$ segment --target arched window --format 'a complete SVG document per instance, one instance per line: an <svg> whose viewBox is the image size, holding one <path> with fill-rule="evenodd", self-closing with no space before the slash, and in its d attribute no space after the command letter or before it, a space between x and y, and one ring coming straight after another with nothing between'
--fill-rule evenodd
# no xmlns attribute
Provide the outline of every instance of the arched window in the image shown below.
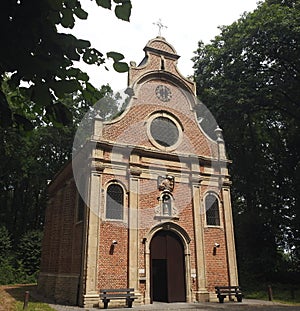
<svg viewBox="0 0 300 311"><path fill-rule="evenodd" d="M206 218L206 224L209 225L216 226L220 226L219 204L219 202L215 194L209 193L205 198Z"/></svg>
<svg viewBox="0 0 300 311"><path fill-rule="evenodd" d="M107 219L111 219L122 220L123 218L124 195L124 193L123 189L120 185L116 184L112 184L107 187L106 203L106 217Z"/></svg>

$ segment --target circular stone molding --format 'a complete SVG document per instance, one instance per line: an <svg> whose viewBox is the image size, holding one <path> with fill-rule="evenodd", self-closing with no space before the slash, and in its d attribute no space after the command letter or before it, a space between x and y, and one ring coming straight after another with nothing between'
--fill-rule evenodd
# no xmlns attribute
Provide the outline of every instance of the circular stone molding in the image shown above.
<svg viewBox="0 0 300 311"><path fill-rule="evenodd" d="M159 112L151 115L147 122L147 133L150 141L156 148L167 151L173 150L177 148L181 141L182 137L182 127L176 119L171 115L166 112Z"/></svg>

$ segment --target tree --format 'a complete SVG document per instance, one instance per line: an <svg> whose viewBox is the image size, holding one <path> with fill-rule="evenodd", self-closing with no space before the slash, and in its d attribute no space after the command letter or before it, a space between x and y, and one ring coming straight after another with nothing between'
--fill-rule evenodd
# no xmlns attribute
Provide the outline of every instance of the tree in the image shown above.
<svg viewBox="0 0 300 311"><path fill-rule="evenodd" d="M4 225L0 225L0 284L4 284L11 283L15 280L14 273L15 272L11 262L11 255L12 245L11 238L7 229Z"/></svg>
<svg viewBox="0 0 300 311"><path fill-rule="evenodd" d="M0 170L0 215L1 223L6 224L15 244L19 236L27 231L35 229L39 230L43 228L44 218L44 211L46 207L46 189L48 183L67 161L71 160L74 138L77 128L85 114L90 111L95 111L93 104L93 99L96 98L99 102L96 113L103 119L113 118L123 107L118 104L119 94L114 95L112 90L109 85L105 85L98 90L94 91L90 100L85 100L82 94L75 93L68 96L63 100L63 104L72 112L73 120L72 124L66 126L56 127L52 125L47 125L43 122L35 122L35 128L29 132L25 131L21 128L11 128L4 129L0 127L0 159L1 163ZM6 92L10 93L9 89L5 88ZM7 96L10 101L11 96ZM12 107L15 103L10 103Z"/></svg>
<svg viewBox="0 0 300 311"><path fill-rule="evenodd" d="M236 22L229 26L222 27L220 33L208 46L200 42L194 59L195 77L199 97L213 113L224 132L228 155L233 161L231 172L233 183L233 201L237 248L240 270L244 277L250 270L253 278L268 279L281 269L283 250L290 250L291 257L299 264L300 235L299 226L300 213L299 198L300 183L298 175L300 162L300 127L299 82L300 52L299 48L300 36L300 5L299 1L265 0L254 12L245 14Z"/></svg>
<svg viewBox="0 0 300 311"><path fill-rule="evenodd" d="M27 275L34 275L39 271L41 254L41 247L42 235L41 231L36 230L32 230L25 233L20 240L18 244L17 256L24 270Z"/></svg>
<svg viewBox="0 0 300 311"><path fill-rule="evenodd" d="M7 255L7 253L11 251L12 245L11 246L11 241L9 233L7 229L4 225L1 225L0 228L0 260L4 259Z"/></svg>
<svg viewBox="0 0 300 311"><path fill-rule="evenodd" d="M70 94L76 91L81 91L84 96L86 90L94 92L95 88L88 82L89 78L87 74L74 67L74 61L82 60L89 64L102 65L105 61L104 54L90 46L90 41L78 39L74 35L59 32L56 26L60 25L65 28L73 28L77 18L86 20L89 14L83 9L79 0L42 0L38 1L28 0L10 0L3 1L0 7L0 30L1 38L0 65L0 126L20 125L32 130L33 126L28 116L29 112L33 120L42 119L47 122L51 119L61 124L68 124L72 119L69 109L60 101L66 94ZM131 0L113 0L116 17L129 22L131 12ZM123 72L128 70L128 65L122 61L123 55L116 52L109 52L105 55L113 59L115 71ZM13 93L20 89L20 94L15 94L15 102L19 102L17 109L11 106L3 87L2 83L5 77L9 77L8 84ZM95 0L97 4L103 8L112 9L112 0ZM23 102L24 96L28 101Z"/></svg>
<svg viewBox="0 0 300 311"><path fill-rule="evenodd" d="M1 163L0 170L0 260L0 284L5 284L19 282L34 282L39 263L39 250L40 232L43 228L47 196L46 190L48 183L64 164L71 159L74 136L78 126L85 114L89 111L95 111L92 98L100 99L106 98L97 105L97 113L104 119L113 118L122 108L117 102L119 95L114 95L110 86L106 85L95 91L88 102L81 94L75 93L67 96L62 102L73 114L73 123L66 126L56 127L52 125L48 125L39 120L35 122L35 128L28 132L22 128L10 127L6 129L0 128L0 159ZM10 93L10 89L6 86L5 91ZM7 100L11 100L10 95Z"/></svg>

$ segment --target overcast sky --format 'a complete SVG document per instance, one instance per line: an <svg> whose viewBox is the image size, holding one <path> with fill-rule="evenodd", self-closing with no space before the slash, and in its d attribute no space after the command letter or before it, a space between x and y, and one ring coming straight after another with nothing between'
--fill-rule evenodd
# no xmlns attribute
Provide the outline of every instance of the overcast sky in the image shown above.
<svg viewBox="0 0 300 311"><path fill-rule="evenodd" d="M188 0L184 1L174 0L130 0L133 6L129 24L116 18L113 11L107 10L97 6L94 1L88 0L81 0L82 6L89 14L88 19L84 21L77 20L73 32L78 38L87 39L92 42L92 46L104 53L111 51L118 51L125 55L125 61L136 61L137 65L143 59L144 55L143 49L149 40L155 38L158 34L158 27L153 24L160 19L167 28L162 30L162 35L176 50L177 54L181 56L178 62L178 68L184 76L193 75L192 62L193 52L197 49L198 41L202 40L205 43L209 43L219 32L218 26L225 25L229 25L236 20L245 12L252 12L257 6L257 0ZM95 66L81 65L80 68L84 69L90 76L92 83L97 87L109 83L115 92L127 87L127 73L121 74L114 71L111 67L110 71L106 71L103 66L99 67Z"/></svg>

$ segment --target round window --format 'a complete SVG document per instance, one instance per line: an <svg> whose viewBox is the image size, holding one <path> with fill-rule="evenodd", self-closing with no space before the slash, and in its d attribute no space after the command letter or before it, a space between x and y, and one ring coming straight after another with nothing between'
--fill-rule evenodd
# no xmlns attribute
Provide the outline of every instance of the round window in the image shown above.
<svg viewBox="0 0 300 311"><path fill-rule="evenodd" d="M179 131L176 125L173 121L168 118L160 116L160 117L155 118L151 123L150 127L150 131L151 135L156 142L161 145L165 147L169 147L172 146L177 143L177 142L179 138Z"/></svg>

